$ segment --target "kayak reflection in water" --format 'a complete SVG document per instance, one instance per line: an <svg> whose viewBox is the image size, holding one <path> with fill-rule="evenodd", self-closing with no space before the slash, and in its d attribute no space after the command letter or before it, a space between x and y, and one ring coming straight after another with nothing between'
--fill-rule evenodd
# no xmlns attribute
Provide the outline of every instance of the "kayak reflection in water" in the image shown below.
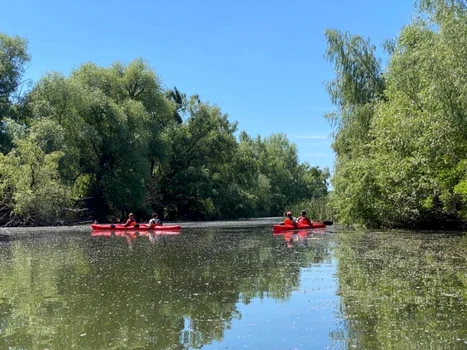
<svg viewBox="0 0 467 350"><path fill-rule="evenodd" d="M294 245L297 245L302 246L306 245L306 238L308 234L309 233L305 230L302 230L298 231L293 231L292 233L286 234L284 236L285 241L286 239L287 247L290 248Z"/></svg>
<svg viewBox="0 0 467 350"><path fill-rule="evenodd" d="M158 231L156 230L158 229L149 231L147 235L150 243L153 244L154 244L160 241L162 237L166 237L166 239L170 239L167 237L176 237L180 235L180 232L178 231Z"/></svg>
<svg viewBox="0 0 467 350"><path fill-rule="evenodd" d="M125 237L128 244L131 249L132 245L140 235L141 234L137 231L135 232L126 232L124 233L124 237Z"/></svg>
<svg viewBox="0 0 467 350"><path fill-rule="evenodd" d="M284 239L288 248L290 248L295 245L306 245L306 239L308 235L309 230L305 229L306 230L290 230L285 232L273 234L276 236L282 236Z"/></svg>
<svg viewBox="0 0 467 350"><path fill-rule="evenodd" d="M150 232L148 235L149 242L152 244L155 244L158 240L159 242L160 236L161 235L158 235L154 232Z"/></svg>
<svg viewBox="0 0 467 350"><path fill-rule="evenodd" d="M302 230L291 230L281 233L277 233L273 235L278 236L283 236L284 239L288 248L295 246L293 245L302 246L307 246L309 240L319 239L326 233L326 229L304 229Z"/></svg>

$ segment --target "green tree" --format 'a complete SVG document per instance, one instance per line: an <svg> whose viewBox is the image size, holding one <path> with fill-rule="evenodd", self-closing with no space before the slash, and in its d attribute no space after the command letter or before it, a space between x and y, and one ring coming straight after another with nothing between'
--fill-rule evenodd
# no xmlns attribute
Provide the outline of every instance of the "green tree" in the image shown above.
<svg viewBox="0 0 467 350"><path fill-rule="evenodd" d="M385 84L382 76L380 62L375 56L375 48L368 39L333 30L326 30L326 37L329 45L325 56L334 66L336 73L336 78L328 84L327 88L333 103L337 105L338 111L326 116L336 128L333 145L336 155L335 173L332 180L334 191L332 198L339 215L339 219L343 222L355 222L362 223L375 222L376 218L372 205L368 202L369 198L373 199L378 192L378 188L374 186L374 176L371 163L371 153L369 146L371 139L370 129L376 101L382 99Z"/></svg>
<svg viewBox="0 0 467 350"><path fill-rule="evenodd" d="M55 74L51 74L42 79L35 87L30 98L33 120L50 119L62 126L65 132L65 143L69 156L62 170L74 187L74 192L77 197L93 197L89 203L90 209L99 217L112 213L135 210L143 206L146 196L146 185L156 164L164 155L163 143L160 136L162 128L172 121L173 107L165 98L158 79L154 73L143 61L138 59L127 65L116 63L108 68L99 67L89 62L73 72L69 78Z"/></svg>
<svg viewBox="0 0 467 350"><path fill-rule="evenodd" d="M327 195L327 180L330 172L311 166L307 163L299 164L296 145L290 142L284 134L274 134L263 139L259 136L253 139L245 133L241 133L238 150L232 166L235 182L239 185L243 199L240 203L245 203L244 209L250 209L247 213L258 216L281 215L286 207L290 207L294 204L307 199L322 197Z"/></svg>
<svg viewBox="0 0 467 350"><path fill-rule="evenodd" d="M12 37L0 32L0 152L7 153L12 147L12 140L17 129L14 120L18 118L18 105L21 95L21 87L24 82L22 80L26 65L30 61L30 56L28 52L26 40L18 36Z"/></svg>
<svg viewBox="0 0 467 350"><path fill-rule="evenodd" d="M59 151L46 152L47 144L42 142L39 128L33 127L30 131L28 137L17 141L14 149L6 155L0 155L0 221L6 224L36 225L55 224L60 217L63 221L68 215L67 209L70 205L70 189L62 183L58 169L63 153ZM60 131L55 128L55 132Z"/></svg>
<svg viewBox="0 0 467 350"><path fill-rule="evenodd" d="M175 86L173 90L171 89L167 90L166 95L169 100L173 101L174 105L175 103L176 108L174 112L174 120L179 123L182 123L183 121L182 115L186 112L188 101L186 95L187 94L181 93Z"/></svg>
<svg viewBox="0 0 467 350"><path fill-rule="evenodd" d="M382 78L379 69L370 69L375 59L360 60L360 69L346 64L336 64L338 81L354 80L357 87L363 81L364 89L337 83L338 89L330 92L334 102L338 104L340 112L330 118L337 122L334 146L338 158L333 179L334 188L333 201L342 222L363 224L369 226L429 226L467 219L465 207L466 199L465 157L467 144L466 89L463 83L467 76L465 49L467 45L465 34L467 27L467 9L463 1L422 1L419 8L418 17L409 25L403 28L397 40L390 45L390 58L388 68ZM350 46L335 44L341 42L333 37L329 50L336 55L347 54ZM364 57L370 49L361 47L357 57ZM366 83L360 70L371 72Z"/></svg>
<svg viewBox="0 0 467 350"><path fill-rule="evenodd" d="M165 129L165 136L171 147L169 162L156 173L153 180L157 185L153 197L160 200L153 203L166 208L169 217L210 218L219 217L218 209L215 204L216 199L225 185L226 179L226 164L232 160L237 144L233 134L236 129L236 124L229 121L227 115L222 113L219 107L213 106L200 102L197 97L192 97L188 106L188 118L181 124Z"/></svg>

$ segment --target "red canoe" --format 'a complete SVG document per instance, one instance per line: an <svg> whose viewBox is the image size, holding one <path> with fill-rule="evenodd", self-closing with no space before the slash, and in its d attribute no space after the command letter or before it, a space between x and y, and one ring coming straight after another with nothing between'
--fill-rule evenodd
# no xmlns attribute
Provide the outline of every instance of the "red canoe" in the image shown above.
<svg viewBox="0 0 467 350"><path fill-rule="evenodd" d="M327 226L322 222L314 222L310 225L298 224L295 228L293 225L285 225L281 224L273 225L273 231L276 232L282 232L299 229L311 229L324 228Z"/></svg>
<svg viewBox="0 0 467 350"><path fill-rule="evenodd" d="M164 236L179 235L181 231L168 231L148 230L143 232L139 232L136 228L131 230L122 230L118 231L104 230L93 230L91 234L91 236L96 237L102 236L103 237L112 237L110 236L114 235L117 237L119 237L127 235L134 235L134 236L138 235L142 237L146 237L151 234L155 235L156 236Z"/></svg>
<svg viewBox="0 0 467 350"><path fill-rule="evenodd" d="M126 227L122 224L91 224L92 230L110 230L114 231L125 230L149 231L147 230L164 231L176 231L181 229L181 225L162 225L152 226L150 229L147 224L138 224L134 226L130 226Z"/></svg>

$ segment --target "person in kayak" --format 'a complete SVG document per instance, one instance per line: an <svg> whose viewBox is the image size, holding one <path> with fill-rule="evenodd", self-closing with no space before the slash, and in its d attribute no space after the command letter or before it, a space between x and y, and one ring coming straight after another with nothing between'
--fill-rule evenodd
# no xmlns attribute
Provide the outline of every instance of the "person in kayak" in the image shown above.
<svg viewBox="0 0 467 350"><path fill-rule="evenodd" d="M286 225L290 225L296 227L297 227L297 223L296 219L292 216L292 211L291 213L290 211L286 213L286 218L284 220L284 224Z"/></svg>
<svg viewBox="0 0 467 350"><path fill-rule="evenodd" d="M124 223L124 227L131 227L136 225L136 221L134 217L134 214L132 213L130 213L128 218L125 224Z"/></svg>
<svg viewBox="0 0 467 350"><path fill-rule="evenodd" d="M157 213L153 213L152 217L149 222L149 227L153 227L158 225L162 225L162 224L159 218L158 219L158 215Z"/></svg>
<svg viewBox="0 0 467 350"><path fill-rule="evenodd" d="M299 224L306 225L311 225L312 223L312 221L306 216L306 212L304 209L301 213L301 216L297 219L297 223Z"/></svg>

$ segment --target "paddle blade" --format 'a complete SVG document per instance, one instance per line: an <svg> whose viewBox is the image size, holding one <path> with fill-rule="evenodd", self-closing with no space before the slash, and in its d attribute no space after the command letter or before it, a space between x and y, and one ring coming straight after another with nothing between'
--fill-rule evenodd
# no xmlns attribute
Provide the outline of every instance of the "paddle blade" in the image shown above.
<svg viewBox="0 0 467 350"><path fill-rule="evenodd" d="M327 226L333 225L333 221L323 221L323 224Z"/></svg>

